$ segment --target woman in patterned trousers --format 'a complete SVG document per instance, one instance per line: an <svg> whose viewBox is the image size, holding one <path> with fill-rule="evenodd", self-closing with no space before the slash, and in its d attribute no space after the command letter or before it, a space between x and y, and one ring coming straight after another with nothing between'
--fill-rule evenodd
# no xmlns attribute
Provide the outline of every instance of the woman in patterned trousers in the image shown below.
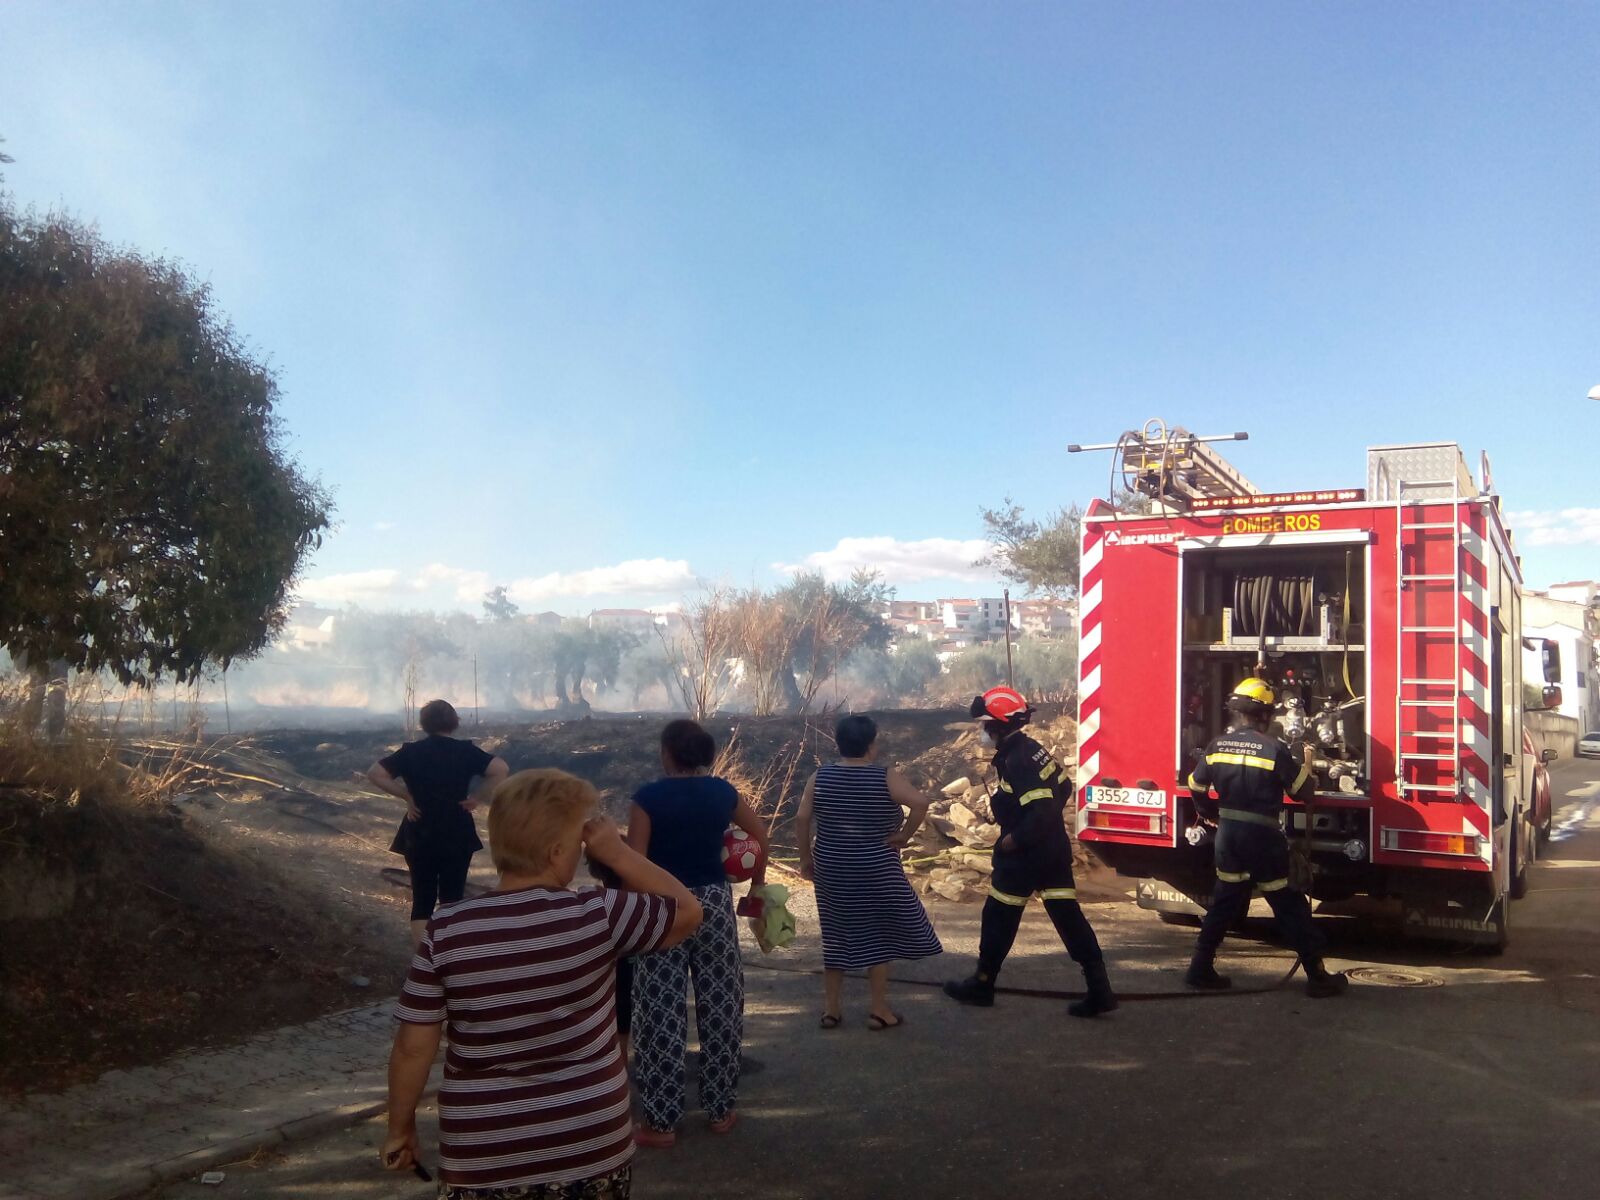
<svg viewBox="0 0 1600 1200"><path fill-rule="evenodd" d="M632 800L627 843L672 874L700 900L705 916L700 930L672 951L639 959L635 981L633 1035L635 1078L644 1120L635 1133L640 1146L673 1146L685 1106L684 1064L687 1039L687 991L692 980L699 1042L699 1099L715 1133L729 1133L734 1127L741 1052L744 1000L742 962L732 894L721 859L724 834L730 822L738 825L760 842L763 857L754 882L761 884L768 841L767 826L731 784L710 774L716 751L712 737L694 721L671 721L662 733L661 754L665 777L640 789Z"/></svg>

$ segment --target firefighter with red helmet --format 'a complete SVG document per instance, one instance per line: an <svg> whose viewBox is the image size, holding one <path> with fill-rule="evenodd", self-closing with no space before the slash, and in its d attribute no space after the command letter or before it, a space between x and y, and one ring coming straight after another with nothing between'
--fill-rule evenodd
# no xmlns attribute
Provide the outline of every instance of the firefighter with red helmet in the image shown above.
<svg viewBox="0 0 1600 1200"><path fill-rule="evenodd" d="M1219 796L1215 857L1216 887L1184 980L1191 988L1223 991L1231 981L1215 971L1214 958L1228 928L1246 913L1253 893L1259 890L1268 902L1283 934L1297 950L1307 975L1307 994L1314 998L1333 997L1345 989L1348 979L1341 973L1329 973L1322 963L1323 941L1315 930L1307 897L1289 883L1290 849L1280 821L1285 793L1296 799L1308 799L1315 787L1308 746L1305 762L1296 762L1286 746L1268 733L1276 697L1270 684L1254 676L1241 682L1227 701L1232 718L1229 732L1211 742L1189 777L1189 787L1197 800L1206 800L1213 788Z"/></svg>
<svg viewBox="0 0 1600 1200"><path fill-rule="evenodd" d="M971 978L945 983L944 992L964 1005L992 1006L997 976L1014 942L1026 904L1037 893L1070 955L1084 972L1086 995L1067 1007L1072 1016L1089 1018L1117 1008L1100 947L1078 900L1072 870L1072 845L1064 823L1065 805L1074 788L1064 769L1041 744L1022 731L1033 713L1023 696L1009 687L995 687L972 701L971 716L980 721L995 750L992 762L1000 782L990 797L992 813L1002 833L994 849L990 895L983 910L977 970Z"/></svg>

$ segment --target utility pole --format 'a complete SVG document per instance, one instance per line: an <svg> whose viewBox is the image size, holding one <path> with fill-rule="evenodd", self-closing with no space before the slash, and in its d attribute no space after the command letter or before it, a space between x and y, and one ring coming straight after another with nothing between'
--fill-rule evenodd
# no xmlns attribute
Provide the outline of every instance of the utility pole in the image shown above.
<svg viewBox="0 0 1600 1200"><path fill-rule="evenodd" d="M472 658L473 676L473 693L474 725L476 726L480 723L479 716L478 684L477 659L475 653Z"/></svg>
<svg viewBox="0 0 1600 1200"><path fill-rule="evenodd" d="M1007 686L1014 688L1012 649L1011 634L1012 630L1009 588L1003 590L1004 604L1004 624L1007 664Z"/></svg>

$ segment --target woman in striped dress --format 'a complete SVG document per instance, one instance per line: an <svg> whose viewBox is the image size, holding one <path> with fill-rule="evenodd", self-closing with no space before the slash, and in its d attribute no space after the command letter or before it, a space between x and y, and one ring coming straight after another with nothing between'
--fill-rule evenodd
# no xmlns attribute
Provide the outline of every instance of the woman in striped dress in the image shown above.
<svg viewBox="0 0 1600 1200"><path fill-rule="evenodd" d="M904 1022L888 1005L888 962L899 959L919 959L943 951L924 908L904 874L899 854L924 821L930 803L896 771L875 764L877 725L863 714L841 718L835 733L841 761L821 767L807 783L797 819L802 877L815 882L824 949L825 1002L821 1028L836 1029L842 1020L841 991L846 970L867 969L870 987L869 1028L875 1031L897 1027Z"/></svg>

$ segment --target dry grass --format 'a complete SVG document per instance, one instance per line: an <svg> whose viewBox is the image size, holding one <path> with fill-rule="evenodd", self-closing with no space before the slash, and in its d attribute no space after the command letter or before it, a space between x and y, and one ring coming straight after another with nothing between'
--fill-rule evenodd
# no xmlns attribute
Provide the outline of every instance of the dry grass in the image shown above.
<svg viewBox="0 0 1600 1200"><path fill-rule="evenodd" d="M162 805L175 794L190 788L208 772L204 762L208 749L193 724L191 737L180 741L138 742L123 738L119 721L106 725L88 718L86 698L80 692L69 705L67 727L60 739L50 739L25 721L26 685L15 681L0 682L0 788L23 794L43 808L58 806L72 808L93 805L108 809L124 804L140 808Z"/></svg>
<svg viewBox="0 0 1600 1200"><path fill-rule="evenodd" d="M741 746L739 726L735 726L721 748L712 768L713 774L729 781L774 828L785 821L798 801L806 778L821 762L818 744L827 744L827 738L820 728L809 722L800 737L787 741L759 767L753 765Z"/></svg>

